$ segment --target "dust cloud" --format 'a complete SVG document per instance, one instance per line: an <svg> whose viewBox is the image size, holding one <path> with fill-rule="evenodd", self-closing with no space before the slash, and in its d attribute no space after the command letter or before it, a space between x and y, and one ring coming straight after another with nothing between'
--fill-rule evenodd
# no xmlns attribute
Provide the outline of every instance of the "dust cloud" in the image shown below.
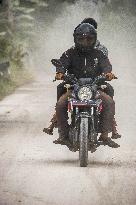
<svg viewBox="0 0 136 205"><path fill-rule="evenodd" d="M100 1L98 3L94 3L98 1L82 1L80 0L73 4L65 2L60 4L60 6L58 2L59 7L55 13L52 12L50 15L53 16L53 21L50 21L50 17L46 18L46 13L44 17L45 21L44 23L42 16L42 24L38 21L36 25L36 30L37 34L36 39L38 47L36 51L37 55L37 58L41 68L45 69L46 72L49 72L51 67L50 60L58 57L67 49L74 44L73 41L73 33L74 29L83 19L87 17L91 17L95 18L98 23L98 38L101 42L103 44L108 47L109 55L113 65L120 75L123 73L116 67L123 66L130 66L130 62L134 62L134 57L136 52L136 48L135 44L136 38L135 34L136 30L136 16L131 14L131 10L126 7L118 7L118 11L117 9L112 10L108 3L107 4ZM58 5L55 3L54 7ZM126 78L126 73L124 74ZM129 61L126 59L129 58ZM128 71L127 75L129 75ZM37 20L40 21L40 19Z"/></svg>
<svg viewBox="0 0 136 205"><path fill-rule="evenodd" d="M134 11L133 13L133 7L130 3L128 7L128 1L121 4L121 2L118 4L111 6L111 2L109 0L106 4L105 1L83 1L79 0L73 4L66 2L59 5L58 9L51 12L47 19L45 17L45 24L42 17L42 24L39 18L36 27L37 36L36 41L38 46L33 56L34 57L33 62L35 62L36 67L38 70L39 74L44 72L46 76L50 76L53 78L54 72L53 67L49 61L53 58L59 58L62 53L67 49L73 45L73 33L74 29L83 19L87 17L91 17L95 18L98 23L98 39L108 48L109 52L109 58L113 66L113 72L118 76L118 80L111 82L115 89L116 112L116 116L119 126L119 131L123 136L122 143L127 141L127 145L130 145L130 150L136 142L135 135L136 130L135 125L135 120L136 110L135 106L136 101L135 90L136 85L135 84L136 74L135 69L136 39L136 16ZM54 19L50 21L50 15Z"/></svg>

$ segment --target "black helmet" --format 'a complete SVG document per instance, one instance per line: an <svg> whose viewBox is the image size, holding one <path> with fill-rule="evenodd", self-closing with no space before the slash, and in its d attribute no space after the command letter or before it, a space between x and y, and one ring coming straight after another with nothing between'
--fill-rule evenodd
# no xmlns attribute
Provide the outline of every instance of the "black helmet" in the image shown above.
<svg viewBox="0 0 136 205"><path fill-rule="evenodd" d="M81 51L83 52L87 52L91 51L94 47L97 39L97 33L94 27L94 26L91 25L87 23L83 23L77 27L74 31L73 37L74 35L74 40L76 48L77 48Z"/></svg>

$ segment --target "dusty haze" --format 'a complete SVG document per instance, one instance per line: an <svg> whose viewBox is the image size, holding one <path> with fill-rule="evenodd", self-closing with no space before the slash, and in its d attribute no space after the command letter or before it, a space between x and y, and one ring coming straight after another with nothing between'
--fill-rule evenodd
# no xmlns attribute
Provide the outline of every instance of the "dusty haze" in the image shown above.
<svg viewBox="0 0 136 205"><path fill-rule="evenodd" d="M0 205L86 205L136 205L136 196L135 192L136 188L136 153L135 149L136 145L136 139L135 135L136 131L136 101L135 82L136 74L135 69L136 41L136 22L134 5L128 3L134 1L122 0L122 1L115 0L114 2L119 2L111 8L110 4L106 4L99 1L98 5L89 1L78 1L74 4L67 3L55 4L55 1L48 13L44 12L40 15L36 17L35 28L35 45L31 46L29 50L31 57L28 64L35 70L36 77L35 82L17 89L13 95L9 96L0 102L0 114L1 118L0 129ZM58 137L56 130L53 136L49 136L42 132L43 127L48 125L50 117L54 111L54 107L56 100L56 87L57 83L51 83L54 76L53 68L50 62L51 58L57 58L67 49L73 45L73 30L81 21L84 17L94 17L98 22L98 39L109 49L109 57L113 66L113 72L118 76L118 80L112 82L115 88L116 116L119 131L122 135L122 138L116 141L122 146L118 149L112 149L108 147L101 147L93 154L89 153L89 163L87 168L83 168L79 167L79 158L78 153L71 152L64 146L56 145L51 142Z"/></svg>
<svg viewBox="0 0 136 205"><path fill-rule="evenodd" d="M50 18L47 19L45 15L41 22L39 17L38 21L36 25L37 37L36 41L38 46L37 51L33 53L35 63L40 70L44 72L48 75L53 77L54 74L53 67L49 61L53 58L59 58L62 53L67 49L73 45L73 30L83 19L87 17L91 17L95 18L98 23L98 39L108 48L109 52L109 57L111 62L113 66L113 72L120 78L116 81L112 82L115 88L115 98L117 99L116 106L117 113L117 117L121 119L120 127L122 127L121 131L127 138L126 133L131 133L131 135L134 135L136 130L132 130L130 122L135 125L135 119L136 109L134 106L130 108L128 102L131 101L135 104L136 100L133 95L133 92L135 92L135 81L136 77L135 66L136 44L136 27L135 2L134 5L129 3L127 0L123 3L119 2L116 6L117 8L113 7L114 9L112 10L109 4L106 4L100 1L97 5L94 1L78 1L74 4L70 4L66 2L61 4L58 8L51 13L53 20L50 24ZM132 140L130 136L127 140ZM128 89L130 90L128 94ZM136 142L134 137L133 141L134 140Z"/></svg>

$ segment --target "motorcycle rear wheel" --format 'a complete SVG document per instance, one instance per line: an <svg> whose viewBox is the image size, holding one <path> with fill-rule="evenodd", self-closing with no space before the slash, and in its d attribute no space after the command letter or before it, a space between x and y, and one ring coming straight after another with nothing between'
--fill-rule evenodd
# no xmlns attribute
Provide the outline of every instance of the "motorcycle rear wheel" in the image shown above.
<svg viewBox="0 0 136 205"><path fill-rule="evenodd" d="M79 153L80 167L87 167L88 163L88 118L81 118L80 126L79 141L80 145L79 149Z"/></svg>

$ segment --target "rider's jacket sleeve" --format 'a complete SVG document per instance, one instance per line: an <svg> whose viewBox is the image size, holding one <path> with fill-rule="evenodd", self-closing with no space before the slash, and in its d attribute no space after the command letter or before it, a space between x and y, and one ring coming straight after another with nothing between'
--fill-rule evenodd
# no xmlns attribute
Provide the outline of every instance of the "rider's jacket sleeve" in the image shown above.
<svg viewBox="0 0 136 205"><path fill-rule="evenodd" d="M63 66L62 71L62 73L64 73L70 68L71 64L71 52L72 48L70 49L69 49L63 53L59 60L60 60Z"/></svg>
<svg viewBox="0 0 136 205"><path fill-rule="evenodd" d="M108 50L105 46L101 44L99 40L97 40L95 45L95 49L102 51L104 55L106 55L108 58Z"/></svg>
<svg viewBox="0 0 136 205"><path fill-rule="evenodd" d="M100 67L101 71L101 73L105 73L104 74L112 72L112 66L107 56L102 53L104 52L100 52L99 57L100 61L99 59L99 65L98 66Z"/></svg>

